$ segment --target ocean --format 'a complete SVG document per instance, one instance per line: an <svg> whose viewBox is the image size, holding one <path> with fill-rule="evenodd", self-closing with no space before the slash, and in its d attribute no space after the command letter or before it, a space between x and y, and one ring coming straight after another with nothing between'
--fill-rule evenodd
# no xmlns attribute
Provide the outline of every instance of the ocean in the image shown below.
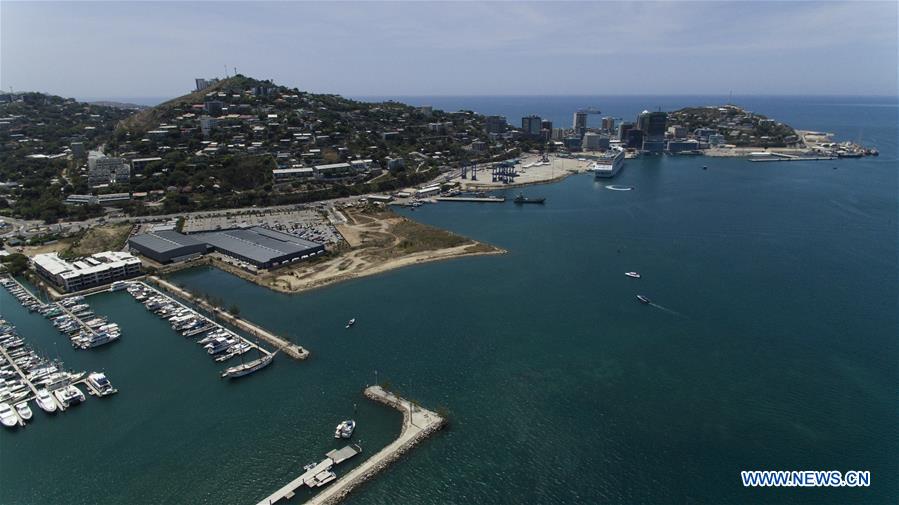
<svg viewBox="0 0 899 505"><path fill-rule="evenodd" d="M440 203L402 212L411 218L505 248L510 253L418 265L297 295L277 294L212 268L193 269L172 276L176 283L239 305L242 316L310 348L313 357L302 364L280 357L271 367L237 382L220 381L219 366L122 292L91 296L90 305L124 327L122 341L88 352L75 352L42 317L26 313L8 293L0 289L0 311L26 339L77 370L105 370L120 392L50 417L39 411L26 429L0 432L0 502L6 504L255 503L300 473L302 466L340 445L331 436L338 421L353 416L366 457L398 435L401 415L362 397L360 389L378 379L425 406L449 410L450 425L345 500L354 505L407 503L814 504L886 504L899 500L899 292L897 98L807 97L748 97L731 101L799 128L823 130L879 148L880 157L811 162L753 163L738 158L652 157L630 160L612 182L577 174L557 183L526 187L526 195L546 197L546 206ZM729 97L392 97L412 103L506 115L512 123L532 112L567 126L575 109L591 105L614 117L633 118L640 110L724 103ZM869 488L744 488L740 470L774 470L869 470L873 478ZM654 305L638 304L635 294L648 295ZM608 184L633 186L633 191L611 191ZM643 274L639 281L623 275L632 269ZM343 328L351 316L359 321L351 331ZM339 476L356 463L337 466Z"/></svg>

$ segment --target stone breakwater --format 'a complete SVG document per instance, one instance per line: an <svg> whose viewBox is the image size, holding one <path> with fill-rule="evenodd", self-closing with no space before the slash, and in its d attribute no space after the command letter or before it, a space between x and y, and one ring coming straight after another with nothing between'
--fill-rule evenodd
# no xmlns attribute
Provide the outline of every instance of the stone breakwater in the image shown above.
<svg viewBox="0 0 899 505"><path fill-rule="evenodd" d="M393 442L352 470L306 503L306 505L333 505L339 502L358 486L373 477L423 440L446 425L446 420L435 412L425 409L378 386L370 386L363 391L366 397L401 411L403 415L403 424L399 437Z"/></svg>

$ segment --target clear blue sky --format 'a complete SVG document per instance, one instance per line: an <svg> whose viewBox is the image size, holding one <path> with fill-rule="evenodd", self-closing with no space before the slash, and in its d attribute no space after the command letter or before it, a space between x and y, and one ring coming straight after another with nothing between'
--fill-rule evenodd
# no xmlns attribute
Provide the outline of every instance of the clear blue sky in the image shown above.
<svg viewBox="0 0 899 505"><path fill-rule="evenodd" d="M637 94L809 94L897 95L897 2L735 2L451 3L417 2L316 3L210 2L21 3L0 1L0 85L5 90L36 90L77 97L176 96L191 88L195 77L220 76L236 67L240 73L307 90L352 95Z"/></svg>

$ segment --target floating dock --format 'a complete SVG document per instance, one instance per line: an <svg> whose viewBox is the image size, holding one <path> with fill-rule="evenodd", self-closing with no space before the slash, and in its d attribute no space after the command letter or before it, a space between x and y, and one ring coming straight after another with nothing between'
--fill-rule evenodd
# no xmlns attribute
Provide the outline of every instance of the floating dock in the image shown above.
<svg viewBox="0 0 899 505"><path fill-rule="evenodd" d="M271 344L282 351L287 355L298 360L305 360L310 354L308 350L268 331L255 324L239 318L194 296L190 293L166 281L154 276L147 278L159 286L196 305L212 313L222 320L250 334ZM146 287L146 283L141 283Z"/></svg>
<svg viewBox="0 0 899 505"><path fill-rule="evenodd" d="M288 500L294 497L297 490L305 485L311 488L320 487L336 479L336 475L331 471L334 466L349 459L363 451L359 445L349 445L341 449L329 451L325 459L318 463L304 468L305 472L262 501L257 505L273 505L281 500Z"/></svg>

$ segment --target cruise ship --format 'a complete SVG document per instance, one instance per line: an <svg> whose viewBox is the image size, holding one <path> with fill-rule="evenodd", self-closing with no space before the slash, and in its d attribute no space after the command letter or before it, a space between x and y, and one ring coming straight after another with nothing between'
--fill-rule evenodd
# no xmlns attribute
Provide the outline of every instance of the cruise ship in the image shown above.
<svg viewBox="0 0 899 505"><path fill-rule="evenodd" d="M617 175L623 165L625 157L625 154L623 150L610 150L600 155L599 159L591 165L591 169L594 173L596 178L610 178Z"/></svg>

